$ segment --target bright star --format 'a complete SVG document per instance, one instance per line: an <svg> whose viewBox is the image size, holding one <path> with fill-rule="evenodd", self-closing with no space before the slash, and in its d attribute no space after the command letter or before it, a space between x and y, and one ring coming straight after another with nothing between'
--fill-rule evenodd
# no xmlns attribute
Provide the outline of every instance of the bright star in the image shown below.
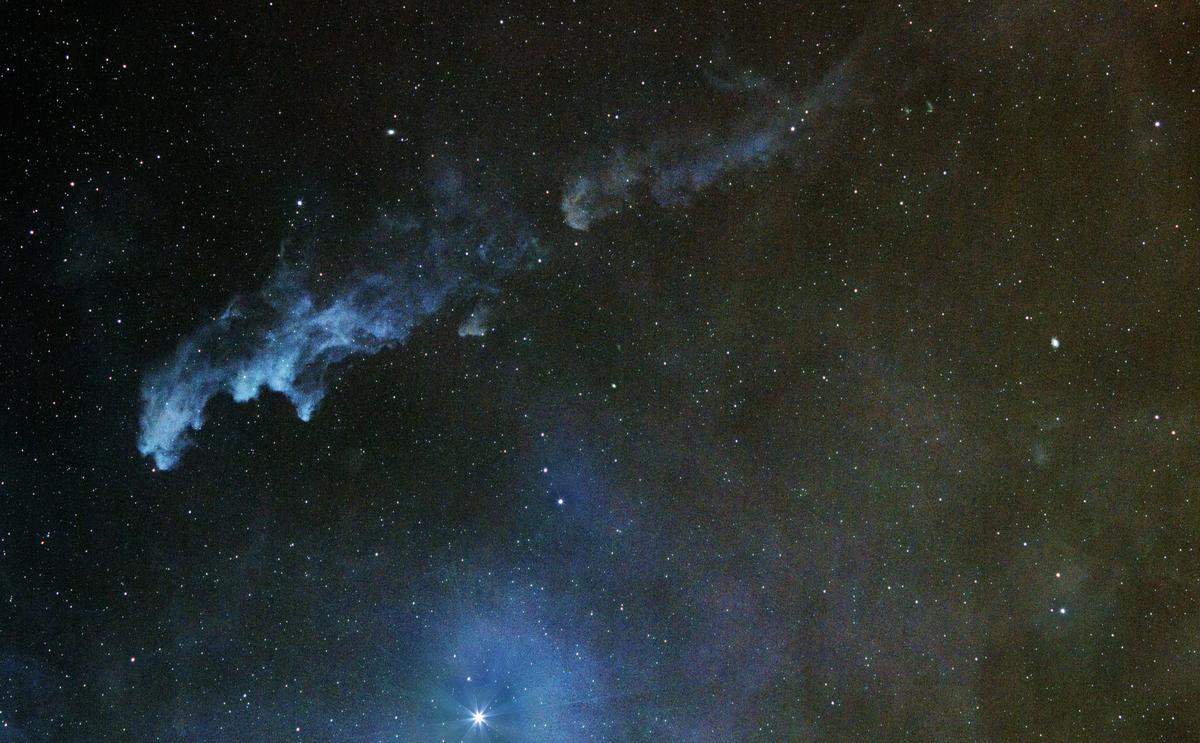
<svg viewBox="0 0 1200 743"><path fill-rule="evenodd" d="M472 713L472 721L474 725L479 726L484 724L486 720L486 716L483 711L477 710Z"/></svg>

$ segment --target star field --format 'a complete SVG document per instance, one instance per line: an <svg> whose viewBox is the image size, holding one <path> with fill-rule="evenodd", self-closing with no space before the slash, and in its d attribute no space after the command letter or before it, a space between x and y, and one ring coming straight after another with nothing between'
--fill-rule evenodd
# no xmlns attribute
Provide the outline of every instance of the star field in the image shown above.
<svg viewBox="0 0 1200 743"><path fill-rule="evenodd" d="M1200 584L1196 359L1200 357L1200 7L1164 2L637 3L319 4L275 2L122 8L52 3L4 8L1 78L12 105L0 144L5 167L0 279L0 741L189 740L216 741L1175 741L1200 739Z"/></svg>

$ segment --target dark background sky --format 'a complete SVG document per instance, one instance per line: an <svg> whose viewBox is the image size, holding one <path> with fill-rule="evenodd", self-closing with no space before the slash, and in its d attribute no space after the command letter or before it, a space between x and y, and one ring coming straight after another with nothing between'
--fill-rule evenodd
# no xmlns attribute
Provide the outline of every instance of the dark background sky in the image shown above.
<svg viewBox="0 0 1200 743"><path fill-rule="evenodd" d="M491 3L468 6L262 2L199 6L3 7L3 230L0 299L0 740L391 740L430 741L1183 740L1200 738L1200 513L1196 361L1200 356L1200 10L1187 2L966 2L962 3ZM177 469L157 472L135 449L143 376L238 295L256 294L282 262L349 281L377 258L365 233L424 196L445 166L460 170L533 226L544 262L446 304L399 346L335 367L328 396L306 424L274 393L242 405L221 394ZM615 152L721 155L779 99L802 100L844 65L792 145L666 207L644 193L583 233L562 224L563 184ZM456 332L479 294L490 308L484 337Z"/></svg>

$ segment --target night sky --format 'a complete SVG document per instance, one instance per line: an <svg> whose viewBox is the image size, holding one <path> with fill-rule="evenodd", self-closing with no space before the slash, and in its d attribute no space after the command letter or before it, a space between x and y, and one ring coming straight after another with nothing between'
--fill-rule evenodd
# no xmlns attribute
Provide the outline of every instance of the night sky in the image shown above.
<svg viewBox="0 0 1200 743"><path fill-rule="evenodd" d="M314 3L256 1L194 5L45 2L3 6L0 214L0 741L1065 741L1200 740L1200 9L1185 0L1021 0L794 2Z"/></svg>

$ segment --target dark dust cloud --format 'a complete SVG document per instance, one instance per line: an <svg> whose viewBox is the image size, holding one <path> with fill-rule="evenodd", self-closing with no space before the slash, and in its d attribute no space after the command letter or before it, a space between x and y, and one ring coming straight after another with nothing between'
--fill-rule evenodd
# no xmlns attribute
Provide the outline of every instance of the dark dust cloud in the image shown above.
<svg viewBox="0 0 1200 743"><path fill-rule="evenodd" d="M0 740L401 741L1179 741L1200 739L1200 375L1200 6L1168 2L1035 2L299 4L279 1L197 6L8 5L3 11L4 160L0 335Z"/></svg>

